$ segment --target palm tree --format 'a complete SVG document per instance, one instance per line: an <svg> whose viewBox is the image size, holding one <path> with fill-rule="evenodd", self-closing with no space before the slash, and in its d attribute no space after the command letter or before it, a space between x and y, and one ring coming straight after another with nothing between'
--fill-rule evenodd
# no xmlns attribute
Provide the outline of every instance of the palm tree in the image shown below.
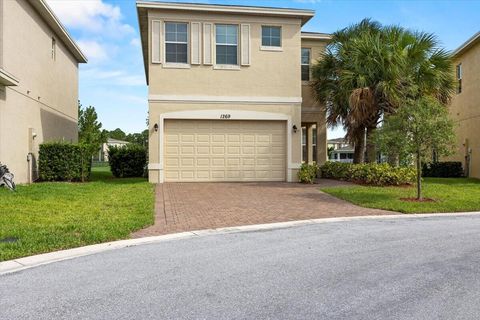
<svg viewBox="0 0 480 320"><path fill-rule="evenodd" d="M447 102L453 92L454 86L451 69L452 63L447 52L439 48L439 44L434 35L418 32L413 32L397 26L382 27L379 23L366 19L359 23L335 33L325 53L313 68L313 86L316 98L326 106L327 122L330 126L343 125L347 132L347 138L356 145L354 163L363 162L363 150L365 143L365 132L367 139L367 162L376 162L376 153L373 135L381 120L395 112L407 98L415 99L425 95L433 96L443 103Z"/></svg>

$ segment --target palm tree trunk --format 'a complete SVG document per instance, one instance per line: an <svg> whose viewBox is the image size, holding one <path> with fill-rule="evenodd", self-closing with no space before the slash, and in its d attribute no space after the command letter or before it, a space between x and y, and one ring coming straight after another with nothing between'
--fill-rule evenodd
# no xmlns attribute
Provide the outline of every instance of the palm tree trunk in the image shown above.
<svg viewBox="0 0 480 320"><path fill-rule="evenodd" d="M365 157L365 131L363 127L356 132L355 141L354 152L354 156L353 163L358 164L364 163Z"/></svg>
<svg viewBox="0 0 480 320"><path fill-rule="evenodd" d="M417 150L416 158L417 174L417 200L421 201L423 199L422 196L422 188L421 179L422 174L421 159L420 150Z"/></svg>
<svg viewBox="0 0 480 320"><path fill-rule="evenodd" d="M365 162L368 163L375 163L377 162L376 153L376 147L374 139L374 135L376 130L376 127L370 126L371 127L367 127L366 136L366 157Z"/></svg>

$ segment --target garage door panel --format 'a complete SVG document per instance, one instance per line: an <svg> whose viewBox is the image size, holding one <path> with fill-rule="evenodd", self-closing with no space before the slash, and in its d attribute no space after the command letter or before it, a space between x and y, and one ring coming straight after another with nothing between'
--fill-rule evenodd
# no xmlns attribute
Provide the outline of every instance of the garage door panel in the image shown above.
<svg viewBox="0 0 480 320"><path fill-rule="evenodd" d="M210 135L208 134L197 134L197 143L210 143Z"/></svg>
<svg viewBox="0 0 480 320"><path fill-rule="evenodd" d="M210 153L210 148L211 150L210 146L197 146L196 149L197 155L209 155Z"/></svg>
<svg viewBox="0 0 480 320"><path fill-rule="evenodd" d="M164 140L165 146L165 180L174 182L185 181L285 181L286 169L286 123L281 121L234 121L212 120L166 120Z"/></svg>

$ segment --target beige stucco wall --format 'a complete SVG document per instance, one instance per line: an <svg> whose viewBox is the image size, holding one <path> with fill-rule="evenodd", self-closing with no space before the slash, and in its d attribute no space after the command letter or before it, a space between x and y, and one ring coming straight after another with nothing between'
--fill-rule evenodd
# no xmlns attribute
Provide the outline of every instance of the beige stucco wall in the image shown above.
<svg viewBox="0 0 480 320"><path fill-rule="evenodd" d="M225 23L232 24L251 24L251 66L243 66L238 70L215 70L213 66L207 65L192 65L190 69L173 69L165 68L163 64L152 64L150 58L149 73L149 94L173 95L233 96L294 97L299 97L301 88L300 77L300 63L291 63L291 61L300 61L300 37L301 23L300 19L284 19L265 17L255 17L238 15L193 13L189 14L177 13L169 13L156 10L150 10L148 15L150 28L152 19L164 21ZM261 44L261 25L278 25L282 27L282 51L277 52L260 50Z"/></svg>
<svg viewBox="0 0 480 320"><path fill-rule="evenodd" d="M302 123L315 123L317 126L317 155L318 163L322 164L327 161L328 154L327 141L326 115L324 109L315 101L313 91L309 82L302 82ZM326 40L320 40L302 39L301 46L303 48L309 48L311 51L311 65L313 66L317 60L321 58L321 54L325 51L326 44L327 44Z"/></svg>
<svg viewBox="0 0 480 320"><path fill-rule="evenodd" d="M462 64L463 73L462 86L462 92L454 95L450 108L450 113L456 124L456 130L457 140L455 152L453 156L448 158L449 160L460 161L465 164L465 157L467 152L467 148L471 150L470 171L470 177L480 178L480 41L455 58L454 65Z"/></svg>
<svg viewBox="0 0 480 320"><path fill-rule="evenodd" d="M0 87L0 161L8 166L15 175L15 180L18 184L27 182L28 172L27 154L32 151L37 157L38 147L42 142L56 140L77 141L78 64L76 60L37 13L26 0L3 1L3 68L19 80L19 86ZM56 38L56 58L52 60L52 37ZM32 139L30 135L32 131L36 133L36 138Z"/></svg>

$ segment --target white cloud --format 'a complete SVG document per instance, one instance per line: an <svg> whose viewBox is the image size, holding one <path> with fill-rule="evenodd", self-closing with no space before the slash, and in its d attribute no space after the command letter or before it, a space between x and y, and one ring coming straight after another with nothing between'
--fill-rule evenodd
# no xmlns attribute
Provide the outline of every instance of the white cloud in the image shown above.
<svg viewBox="0 0 480 320"><path fill-rule="evenodd" d="M77 43L80 47L82 51L86 54L87 58L93 62L96 62L107 59L108 57L107 51L105 47L101 44L93 40L78 40Z"/></svg>
<svg viewBox="0 0 480 320"><path fill-rule="evenodd" d="M139 47L141 46L141 42L139 38L133 38L132 40L131 38L130 44L135 47Z"/></svg>
<svg viewBox="0 0 480 320"><path fill-rule="evenodd" d="M108 32L109 34L118 36L121 35L134 33L133 27L127 24L121 23L122 17L120 7L105 3L101 0L47 0L49 5L55 13L66 26L70 28L97 33L103 32Z"/></svg>
<svg viewBox="0 0 480 320"><path fill-rule="evenodd" d="M90 68L82 72L82 77L83 79L92 83L95 82L94 85L100 84L122 86L145 86L146 84L145 76L142 74L127 73L129 72L125 70L107 70L96 68Z"/></svg>

